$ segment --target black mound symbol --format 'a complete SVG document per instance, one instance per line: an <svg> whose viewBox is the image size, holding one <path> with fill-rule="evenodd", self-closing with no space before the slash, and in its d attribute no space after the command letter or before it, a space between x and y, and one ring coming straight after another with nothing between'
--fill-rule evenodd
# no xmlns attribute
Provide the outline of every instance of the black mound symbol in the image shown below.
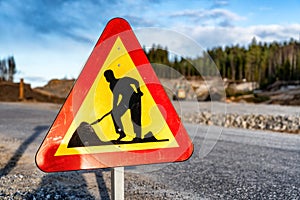
<svg viewBox="0 0 300 200"><path fill-rule="evenodd" d="M76 147L94 146L98 146L101 145L102 142L101 141L95 132L91 125L85 122L82 122L78 128L76 130L72 136L69 142L67 147L69 148Z"/></svg>
<svg viewBox="0 0 300 200"><path fill-rule="evenodd" d="M134 140L128 141L113 140L107 141L102 141L97 135L91 125L85 122L82 122L78 128L76 130L72 136L68 144L67 148L81 147L96 146L110 145L123 144L134 144L138 143L157 142L165 142L170 140L168 139L162 139L160 140L155 137L152 132L148 132L144 137L143 139L137 138L132 139Z"/></svg>

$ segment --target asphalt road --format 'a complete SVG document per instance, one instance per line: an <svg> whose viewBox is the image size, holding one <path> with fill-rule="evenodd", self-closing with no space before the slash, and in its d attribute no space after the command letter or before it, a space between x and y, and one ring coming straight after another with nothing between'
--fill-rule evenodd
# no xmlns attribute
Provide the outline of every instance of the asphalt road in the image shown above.
<svg viewBox="0 0 300 200"><path fill-rule="evenodd" d="M198 126L189 124L185 125L193 141L195 148L193 156L187 162L131 167L126 168L126 172L139 174L150 178L156 183L166 185L162 189L150 188L145 185L137 185L132 181L130 190L139 190L144 194L151 193L160 193L161 199L167 199L171 195L161 196L161 194L173 193L181 199L300 199L300 135L296 135L259 131L254 131L239 129L223 129L219 127ZM27 142L29 146L26 151L30 150L34 151L41 142L58 111L59 107L51 104L28 104L0 103L0 136ZM30 141L27 139L32 135L33 131L38 129L39 134ZM14 173L12 170L6 173Z"/></svg>
<svg viewBox="0 0 300 200"><path fill-rule="evenodd" d="M28 103L24 104L20 103L6 103L0 102L0 136L11 137L18 139L24 139L30 135L36 127L44 127L45 130L51 125L54 119L57 114L60 107L54 104L42 104ZM43 134L40 134L38 138L36 138L34 142L40 143L45 136L46 132L44 130Z"/></svg>
<svg viewBox="0 0 300 200"><path fill-rule="evenodd" d="M147 169L151 175L156 177L156 180L165 184L171 189L185 195L187 199L290 199L300 199L300 136L287 134L237 129L224 129L218 140L216 140L216 131L219 127L214 127L209 132L207 127L197 127L193 125L186 125L187 129L191 131L197 130L197 135L193 139L195 150L193 155L188 161L181 163L173 163L165 166L161 165L152 173L150 165ZM146 167L140 167L140 172Z"/></svg>

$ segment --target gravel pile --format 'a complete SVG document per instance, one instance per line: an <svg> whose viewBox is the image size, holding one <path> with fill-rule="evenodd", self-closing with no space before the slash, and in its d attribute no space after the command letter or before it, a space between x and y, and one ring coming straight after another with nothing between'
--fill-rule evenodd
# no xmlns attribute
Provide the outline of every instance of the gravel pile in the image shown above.
<svg viewBox="0 0 300 200"><path fill-rule="evenodd" d="M219 113L215 114L210 112L204 111L206 112L194 113L187 113L183 114L182 119L184 122L196 124L207 125L214 125L226 127L231 127L248 129L265 130L280 132L296 133L299 134L300 132L300 117L296 116L278 115L273 115L251 114L227 114Z"/></svg>

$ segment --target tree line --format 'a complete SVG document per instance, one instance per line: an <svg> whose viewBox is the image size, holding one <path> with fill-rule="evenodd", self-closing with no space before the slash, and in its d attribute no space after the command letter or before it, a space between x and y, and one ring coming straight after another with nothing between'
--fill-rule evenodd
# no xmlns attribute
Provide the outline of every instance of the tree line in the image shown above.
<svg viewBox="0 0 300 200"><path fill-rule="evenodd" d="M145 51L150 62L155 64L154 69L158 74L160 76L173 78L177 78L172 75L177 73L171 71L171 69L161 71L160 67L155 66L155 65L160 64L168 66L178 72L187 77L198 76L212 76L219 73L224 78L234 81L254 81L259 83L262 88L278 80L289 81L300 80L300 43L292 39L289 41L280 43L275 41L271 43L267 43L257 42L255 36L247 47L237 45L221 47L215 47L207 50L207 53L201 52L198 54L202 55L195 58L185 58L177 56L170 56L167 47L164 48L159 45L154 45L147 51Z"/></svg>
<svg viewBox="0 0 300 200"><path fill-rule="evenodd" d="M175 55L170 55L170 52L168 51L168 47L162 47L161 45L157 45L153 44L151 48L148 51L144 49L145 53L159 78L177 78L182 75L186 76L187 77L196 76L200 76L199 72L196 69L193 65L192 60L188 58L184 58L180 56Z"/></svg>
<svg viewBox="0 0 300 200"><path fill-rule="evenodd" d="M16 65L15 60L13 56L11 56L6 59L0 59L0 81L8 81L13 82L14 76L14 75L16 72Z"/></svg>
<svg viewBox="0 0 300 200"><path fill-rule="evenodd" d="M248 47L241 47L237 45L229 47L227 45L225 48L219 47L208 50L208 53L212 58L218 67L222 77L237 81L245 79L248 81L255 81L259 83L261 87L267 86L277 80L289 81L300 80L300 43L292 39L288 42L279 43L275 41L271 43L267 43L257 42L256 38L254 37Z"/></svg>

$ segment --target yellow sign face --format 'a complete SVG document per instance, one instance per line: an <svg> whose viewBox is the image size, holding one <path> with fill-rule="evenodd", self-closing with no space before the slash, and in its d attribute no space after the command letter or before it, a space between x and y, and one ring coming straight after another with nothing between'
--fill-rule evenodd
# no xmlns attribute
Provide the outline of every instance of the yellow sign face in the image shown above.
<svg viewBox="0 0 300 200"><path fill-rule="evenodd" d="M163 115L167 113L163 108L157 105L123 44L122 40L118 36L108 56L83 102L56 152L55 156L98 153L109 152L131 151L138 150L146 150L179 147ZM150 140L146 142L132 142L137 136L132 120L133 109L127 109L121 117L121 122L123 126L123 132L127 133L120 139L120 133L116 133L116 128L113 117L113 111L114 104L118 104L124 97L115 97L104 72L111 70L116 78L120 79L124 78L133 79L138 82L140 91L143 93L140 98L141 110L140 116L141 138L147 138L145 137L155 138L155 140ZM85 130L89 132L90 137L100 141L85 145L73 146L69 143L76 137L84 141ZM136 89L132 89L136 92ZM95 122L98 118L99 120ZM82 126L86 127L80 128Z"/></svg>
<svg viewBox="0 0 300 200"><path fill-rule="evenodd" d="M37 166L45 172L52 172L101 168L182 161L186 160L193 154L193 145L173 106L158 79L144 52L127 21L121 18L114 18L108 22L72 89L50 128L37 153L35 158Z"/></svg>

